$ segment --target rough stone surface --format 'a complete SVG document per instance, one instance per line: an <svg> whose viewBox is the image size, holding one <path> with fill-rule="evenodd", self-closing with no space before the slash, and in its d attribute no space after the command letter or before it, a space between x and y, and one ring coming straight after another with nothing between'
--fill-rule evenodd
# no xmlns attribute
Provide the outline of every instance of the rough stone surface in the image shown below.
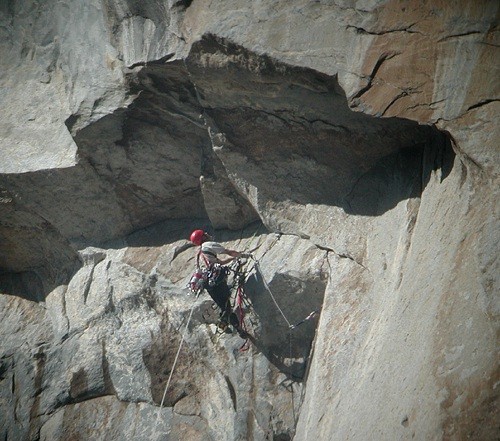
<svg viewBox="0 0 500 441"><path fill-rule="evenodd" d="M437 2L385 0L158 1L116 0L22 1L2 1L0 8L0 439L55 440L71 439L218 440L398 439L491 440L499 437L498 360L499 126L498 2L493 0ZM248 260L245 308L249 339L246 352L238 334L214 335L217 316L206 293L197 298L187 295L186 285L194 268L196 251L186 240L193 228L205 228L231 249L252 251L257 260ZM291 330L314 310L320 313Z"/></svg>
<svg viewBox="0 0 500 441"><path fill-rule="evenodd" d="M296 408L291 391L298 397L317 321L309 321L290 338L285 319L272 313L275 306L263 280L267 280L274 297L291 323L295 323L321 304L326 284L324 265L327 253L298 238L259 234L258 241L248 235L254 228L237 245L260 245L256 255L265 272L248 264L249 271L247 324L252 343L247 351L238 350L244 342L236 333L219 336L213 334L217 316L206 293L198 299L188 295L184 287L191 274L195 250L184 241L167 242L161 248L129 247L110 250L86 249L82 251L84 265L72 278L66 289L51 292L44 303L35 303L7 295L2 296L2 313L5 328L10 330L3 342L7 352L2 354L2 415L13 417L3 421L3 435L33 438L39 432L41 439L62 439L72 432L98 439L116 439L134 433L141 439L162 439L166 430L179 434L188 426L192 439L246 439L253 436L264 439L271 433L292 433ZM166 394L163 411L158 409L183 335L186 339ZM21 425L8 408L8 403L13 403L29 415ZM290 254L290 259L273 265L276 255ZM184 327L192 307L194 312L187 331ZM307 303L300 302L306 293L310 297ZM158 231L153 229L151 236L158 240ZM181 250L172 257L171 249ZM227 246L237 246L233 240Z"/></svg>

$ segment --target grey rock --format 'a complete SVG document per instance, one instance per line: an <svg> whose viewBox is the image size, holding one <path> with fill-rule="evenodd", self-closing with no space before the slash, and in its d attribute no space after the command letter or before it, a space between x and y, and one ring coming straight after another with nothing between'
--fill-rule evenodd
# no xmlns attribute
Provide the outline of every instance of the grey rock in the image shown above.
<svg viewBox="0 0 500 441"><path fill-rule="evenodd" d="M318 439L494 439L497 429L498 244L498 160L497 1L435 5L419 2L280 1L255 2L145 1L123 0L50 2L5 2L0 5L0 293L0 439L211 439L215 440ZM228 247L254 253L247 265L245 320L249 334L247 351L238 333L214 334L218 315L208 295L188 295L186 286L195 267L196 249L186 240L193 228L205 228Z"/></svg>
<svg viewBox="0 0 500 441"><path fill-rule="evenodd" d="M125 403L112 396L105 396L66 406L52 415L50 419L42 426L40 433L40 440L64 439L69 436L90 438L98 440L113 439L162 440L168 439L168 425L172 418L172 411L169 407L161 410L144 403Z"/></svg>

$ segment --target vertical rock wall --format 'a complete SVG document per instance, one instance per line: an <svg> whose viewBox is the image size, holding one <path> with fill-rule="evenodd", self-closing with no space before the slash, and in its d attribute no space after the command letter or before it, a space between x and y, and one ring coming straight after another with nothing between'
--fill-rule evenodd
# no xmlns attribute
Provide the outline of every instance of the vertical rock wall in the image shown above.
<svg viewBox="0 0 500 441"><path fill-rule="evenodd" d="M297 439L494 439L498 434L498 151L498 4L494 1L425 3L418 1L195 1L73 0L69 2L4 2L0 7L0 83L0 148L4 158L0 165L0 336L0 438L5 439ZM243 340L237 335L213 335L217 318L208 296L188 297L185 289L196 255L186 240L191 229L205 227L231 248L252 250L257 261L248 261L247 308L250 350L240 351ZM290 330L313 310L321 314ZM163 409L159 405L176 362Z"/></svg>

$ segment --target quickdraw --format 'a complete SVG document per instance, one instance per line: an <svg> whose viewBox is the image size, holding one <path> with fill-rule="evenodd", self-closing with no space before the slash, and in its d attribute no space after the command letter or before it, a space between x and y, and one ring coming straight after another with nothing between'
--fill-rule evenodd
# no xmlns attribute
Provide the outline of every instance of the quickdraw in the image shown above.
<svg viewBox="0 0 500 441"><path fill-rule="evenodd" d="M312 311L307 317L300 321L295 324L289 326L289 329L293 330L294 329L305 322L313 318L320 313L316 310L314 311Z"/></svg>

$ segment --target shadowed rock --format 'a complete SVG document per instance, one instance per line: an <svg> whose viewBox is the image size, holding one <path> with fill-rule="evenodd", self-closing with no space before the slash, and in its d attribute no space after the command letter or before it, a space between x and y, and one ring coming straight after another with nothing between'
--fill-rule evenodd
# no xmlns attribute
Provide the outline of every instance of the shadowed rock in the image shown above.
<svg viewBox="0 0 500 441"><path fill-rule="evenodd" d="M498 191L497 0L446 2L307 2L303 1L221 2L110 0L93 2L16 0L0 3L0 138L2 157L0 183L0 439L94 439L287 440L296 439L493 439L498 432L495 382L498 377ZM195 265L196 249L186 241L192 228L205 228L229 248L252 251L260 264L250 275L246 314L251 343L247 351L239 351L243 341L236 333L214 335L217 317L208 295L188 296L185 288ZM185 337L165 409L157 409L181 338ZM322 313L290 332L289 326L320 307Z"/></svg>

